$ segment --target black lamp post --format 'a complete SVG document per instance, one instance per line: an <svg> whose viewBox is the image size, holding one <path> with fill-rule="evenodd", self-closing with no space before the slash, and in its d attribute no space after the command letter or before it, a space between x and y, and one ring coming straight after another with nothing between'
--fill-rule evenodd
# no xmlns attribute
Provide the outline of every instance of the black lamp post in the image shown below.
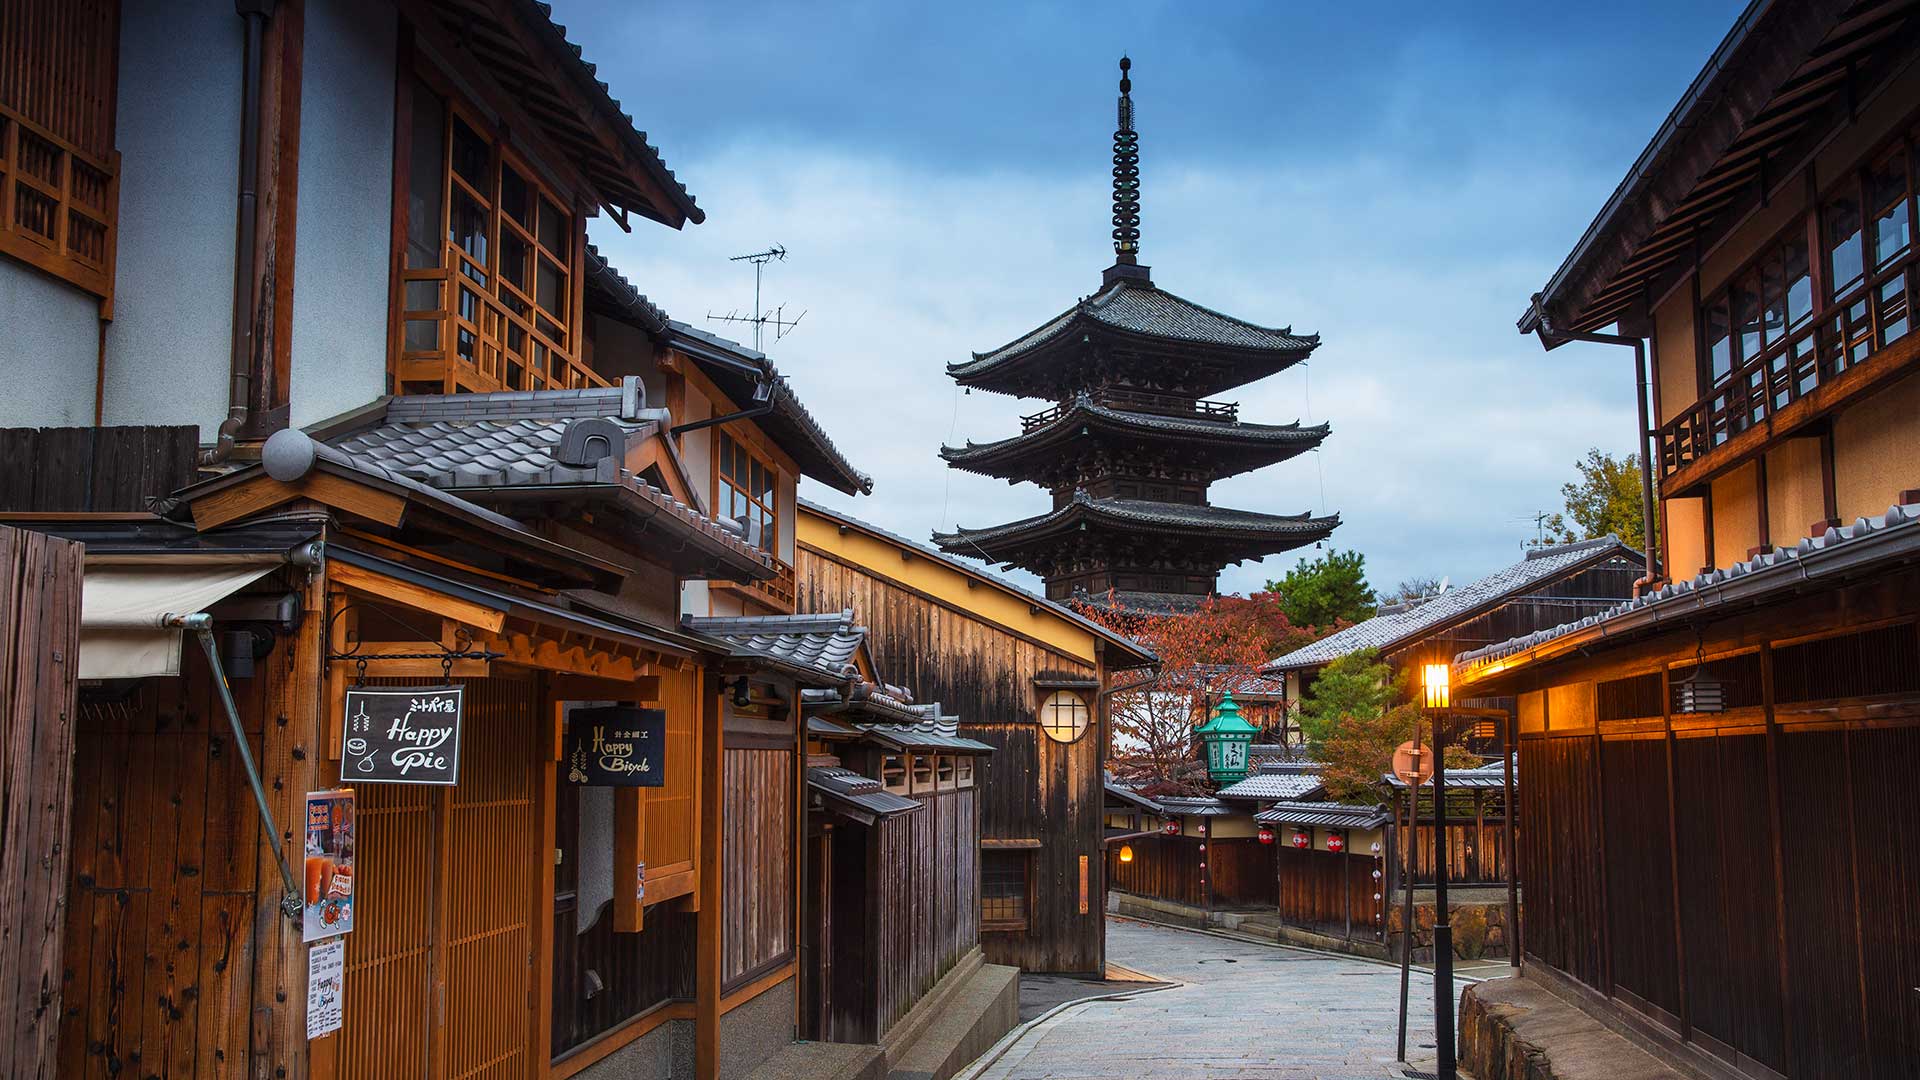
<svg viewBox="0 0 1920 1080"><path fill-rule="evenodd" d="M1449 664L1426 664L1423 669L1424 711L1430 716L1433 730L1433 789L1435 844L1435 913L1433 931L1433 944L1435 967L1435 1014L1437 1073L1441 1080L1457 1080L1455 1055L1453 973L1448 888L1448 855L1444 781L1445 777L1444 754L1446 743L1445 715L1450 706Z"/></svg>

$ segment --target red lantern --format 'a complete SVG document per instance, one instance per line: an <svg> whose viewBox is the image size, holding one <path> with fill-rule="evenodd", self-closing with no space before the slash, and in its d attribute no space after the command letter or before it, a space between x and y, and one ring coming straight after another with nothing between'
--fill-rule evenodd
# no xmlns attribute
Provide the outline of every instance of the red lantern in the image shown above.
<svg viewBox="0 0 1920 1080"><path fill-rule="evenodd" d="M1344 849L1344 838L1342 834L1335 832L1329 834L1326 841L1326 849L1331 852L1338 853Z"/></svg>
<svg viewBox="0 0 1920 1080"><path fill-rule="evenodd" d="M1263 825L1258 829L1257 836L1259 843L1269 845L1275 843L1276 836L1271 826Z"/></svg>
<svg viewBox="0 0 1920 1080"><path fill-rule="evenodd" d="M1311 843L1310 835L1305 831L1297 828L1293 833L1291 839L1292 846L1297 849L1304 849L1309 847Z"/></svg>
<svg viewBox="0 0 1920 1080"><path fill-rule="evenodd" d="M1181 828L1179 821L1175 818L1167 818L1163 825L1163 833L1170 836L1176 836L1180 834Z"/></svg>

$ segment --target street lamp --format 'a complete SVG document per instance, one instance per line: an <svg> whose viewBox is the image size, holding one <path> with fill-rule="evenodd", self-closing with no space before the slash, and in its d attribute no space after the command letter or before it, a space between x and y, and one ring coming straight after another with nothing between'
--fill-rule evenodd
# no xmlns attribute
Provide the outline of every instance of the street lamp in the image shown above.
<svg viewBox="0 0 1920 1080"><path fill-rule="evenodd" d="M1453 974L1448 887L1448 850L1445 799L1445 713L1451 707L1450 664L1424 664L1422 671L1424 709L1431 721L1433 733L1433 793L1435 840L1435 911L1433 931L1433 946L1435 966L1435 1022L1437 1059L1437 1073L1441 1080L1457 1080L1455 1056Z"/></svg>

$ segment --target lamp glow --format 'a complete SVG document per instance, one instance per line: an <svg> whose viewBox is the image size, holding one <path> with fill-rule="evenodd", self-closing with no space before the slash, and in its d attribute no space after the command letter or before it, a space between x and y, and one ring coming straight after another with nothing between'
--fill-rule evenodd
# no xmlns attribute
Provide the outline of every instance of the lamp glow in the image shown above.
<svg viewBox="0 0 1920 1080"><path fill-rule="evenodd" d="M1119 853L1119 861L1123 863L1128 863L1133 861L1133 850L1130 845L1123 845Z"/></svg>
<svg viewBox="0 0 1920 1080"><path fill-rule="evenodd" d="M1450 666L1444 663L1424 665L1422 681L1425 695L1425 707L1429 709L1444 709L1450 707Z"/></svg>

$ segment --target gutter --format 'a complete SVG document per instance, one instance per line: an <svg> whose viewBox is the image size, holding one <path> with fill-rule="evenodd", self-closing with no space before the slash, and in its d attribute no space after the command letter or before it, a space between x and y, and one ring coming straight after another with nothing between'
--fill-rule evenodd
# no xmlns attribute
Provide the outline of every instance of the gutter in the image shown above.
<svg viewBox="0 0 1920 1080"><path fill-rule="evenodd" d="M755 405L734 413L716 416L674 426L670 432L676 436L689 432L740 420L752 419L772 412L774 408L772 381L761 374L755 385L752 397Z"/></svg>

